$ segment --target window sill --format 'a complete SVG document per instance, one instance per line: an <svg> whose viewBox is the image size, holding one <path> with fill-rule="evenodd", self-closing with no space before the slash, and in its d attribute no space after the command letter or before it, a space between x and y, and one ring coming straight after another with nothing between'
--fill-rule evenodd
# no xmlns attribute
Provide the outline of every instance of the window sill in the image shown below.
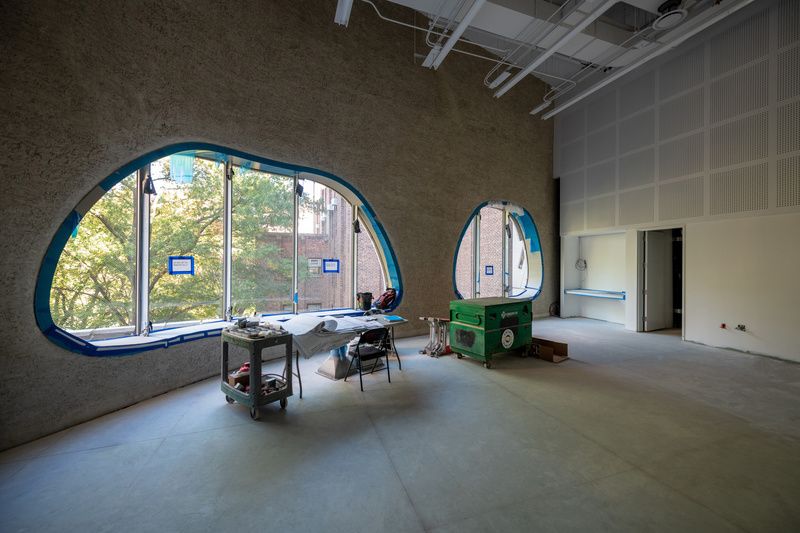
<svg viewBox="0 0 800 533"><path fill-rule="evenodd" d="M81 339L84 348L81 352L90 355L104 356L117 355L125 355L138 352L168 347L186 342L207 338L220 336L222 329L235 323L220 320L199 324L155 330L148 336L128 336L109 339L89 341ZM362 316L363 311L347 308L333 310L299 313L318 316ZM269 316L272 320L280 322L288 320L296 315L289 313L281 313L279 314L261 314L265 317Z"/></svg>

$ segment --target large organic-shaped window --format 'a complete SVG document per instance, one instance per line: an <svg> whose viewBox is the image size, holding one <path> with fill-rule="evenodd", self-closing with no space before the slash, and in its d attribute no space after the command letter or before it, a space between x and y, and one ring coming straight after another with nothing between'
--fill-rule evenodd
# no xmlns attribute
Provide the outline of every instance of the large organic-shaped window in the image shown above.
<svg viewBox="0 0 800 533"><path fill-rule="evenodd" d="M396 260L375 214L356 191L333 175L230 153L208 145L196 149L158 153L126 166L87 195L64 222L49 249L38 279L35 305L38 325L55 342L82 353L121 353L157 347L155 338L171 340L161 333L193 326L193 335L202 337L207 324L220 328L226 320L242 316L354 309L357 292L371 292L377 296L390 286L403 293Z"/></svg>
<svg viewBox="0 0 800 533"><path fill-rule="evenodd" d="M465 227L456 253L454 271L455 293L462 298L493 297L508 297L534 299L539 295L542 283L542 257L538 233L531 215L522 208L506 202L485 203L475 211Z"/></svg>

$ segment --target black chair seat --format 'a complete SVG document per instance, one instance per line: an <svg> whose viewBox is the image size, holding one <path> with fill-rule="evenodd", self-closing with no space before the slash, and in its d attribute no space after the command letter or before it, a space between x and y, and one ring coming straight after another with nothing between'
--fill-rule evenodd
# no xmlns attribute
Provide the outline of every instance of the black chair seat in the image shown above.
<svg viewBox="0 0 800 533"><path fill-rule="evenodd" d="M360 346L360 354L358 352L355 348L351 348L349 354L352 356L356 356L360 355L361 361L373 360L384 356L387 350L382 349L372 346L366 345L368 346Z"/></svg>

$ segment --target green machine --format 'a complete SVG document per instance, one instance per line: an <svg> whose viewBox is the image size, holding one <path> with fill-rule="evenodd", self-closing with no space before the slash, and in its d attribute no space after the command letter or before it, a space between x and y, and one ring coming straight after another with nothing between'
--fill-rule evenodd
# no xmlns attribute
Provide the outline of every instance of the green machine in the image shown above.
<svg viewBox="0 0 800 533"><path fill-rule="evenodd" d="M455 300L450 302L450 346L460 359L465 355L483 362L486 368L491 368L493 355L522 349L522 355L527 356L531 341L532 301L509 298L492 297L471 299Z"/></svg>

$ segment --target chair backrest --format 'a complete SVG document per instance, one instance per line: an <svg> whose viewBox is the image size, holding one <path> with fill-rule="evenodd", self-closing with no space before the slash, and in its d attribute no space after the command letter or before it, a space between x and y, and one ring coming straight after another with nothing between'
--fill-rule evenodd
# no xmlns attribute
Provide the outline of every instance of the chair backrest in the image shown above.
<svg viewBox="0 0 800 533"><path fill-rule="evenodd" d="M388 328L376 328L368 330L361 334L358 344L378 344L383 342L388 334Z"/></svg>

